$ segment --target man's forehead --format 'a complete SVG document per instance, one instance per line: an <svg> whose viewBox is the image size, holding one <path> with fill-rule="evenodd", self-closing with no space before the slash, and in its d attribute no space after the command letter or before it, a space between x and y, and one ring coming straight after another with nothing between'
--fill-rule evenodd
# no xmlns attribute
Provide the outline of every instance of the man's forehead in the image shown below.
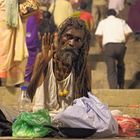
<svg viewBox="0 0 140 140"><path fill-rule="evenodd" d="M83 38L84 34L84 31L82 29L78 29L74 28L70 27L72 28L68 28L65 32L64 34L72 34L78 36L82 36Z"/></svg>

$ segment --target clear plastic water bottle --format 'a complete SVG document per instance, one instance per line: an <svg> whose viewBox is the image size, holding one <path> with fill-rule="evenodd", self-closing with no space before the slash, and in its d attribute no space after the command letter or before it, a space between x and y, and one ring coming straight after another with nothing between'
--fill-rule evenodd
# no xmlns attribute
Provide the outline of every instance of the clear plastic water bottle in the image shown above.
<svg viewBox="0 0 140 140"><path fill-rule="evenodd" d="M22 86L21 89L21 93L19 99L19 113L26 112L30 112L31 110L31 101L27 93L27 86Z"/></svg>

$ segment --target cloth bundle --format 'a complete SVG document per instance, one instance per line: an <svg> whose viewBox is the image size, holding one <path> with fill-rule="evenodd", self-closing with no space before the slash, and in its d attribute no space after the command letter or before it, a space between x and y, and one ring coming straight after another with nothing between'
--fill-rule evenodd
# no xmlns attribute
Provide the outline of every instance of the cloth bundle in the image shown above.
<svg viewBox="0 0 140 140"><path fill-rule="evenodd" d="M19 9L21 17L22 16L27 16L31 14L35 11L39 9L39 3L35 0L26 0L26 1L20 4L19 5Z"/></svg>

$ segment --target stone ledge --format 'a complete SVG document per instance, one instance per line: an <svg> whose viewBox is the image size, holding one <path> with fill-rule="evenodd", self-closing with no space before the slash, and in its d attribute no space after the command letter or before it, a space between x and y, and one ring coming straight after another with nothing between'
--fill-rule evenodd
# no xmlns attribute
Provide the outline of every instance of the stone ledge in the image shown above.
<svg viewBox="0 0 140 140"><path fill-rule="evenodd" d="M140 117L140 89L134 89L136 90L131 89L119 90L103 89L100 89L96 90L94 89L92 90L95 95L96 96L104 103L108 105L109 106L111 110L113 110L117 109L121 111L125 114L127 114L133 117Z"/></svg>
<svg viewBox="0 0 140 140"><path fill-rule="evenodd" d="M127 114L134 117L140 117L140 89L128 89L120 90L102 89L93 89L92 91L103 103L107 104L110 108L111 109L117 109L121 110L124 114ZM12 107L13 108L16 110L17 110L18 104L18 99L20 92L20 88L10 88L0 87L0 104Z"/></svg>

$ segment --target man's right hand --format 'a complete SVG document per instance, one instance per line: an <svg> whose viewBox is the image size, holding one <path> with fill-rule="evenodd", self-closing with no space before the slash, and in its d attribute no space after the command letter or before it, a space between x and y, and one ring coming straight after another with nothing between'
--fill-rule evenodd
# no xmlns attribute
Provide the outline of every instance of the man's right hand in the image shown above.
<svg viewBox="0 0 140 140"><path fill-rule="evenodd" d="M51 36L49 32L48 35L44 34L44 36L42 38L42 49L43 59L47 61L48 61L52 58L54 53L55 53L55 49L53 43L51 41Z"/></svg>

